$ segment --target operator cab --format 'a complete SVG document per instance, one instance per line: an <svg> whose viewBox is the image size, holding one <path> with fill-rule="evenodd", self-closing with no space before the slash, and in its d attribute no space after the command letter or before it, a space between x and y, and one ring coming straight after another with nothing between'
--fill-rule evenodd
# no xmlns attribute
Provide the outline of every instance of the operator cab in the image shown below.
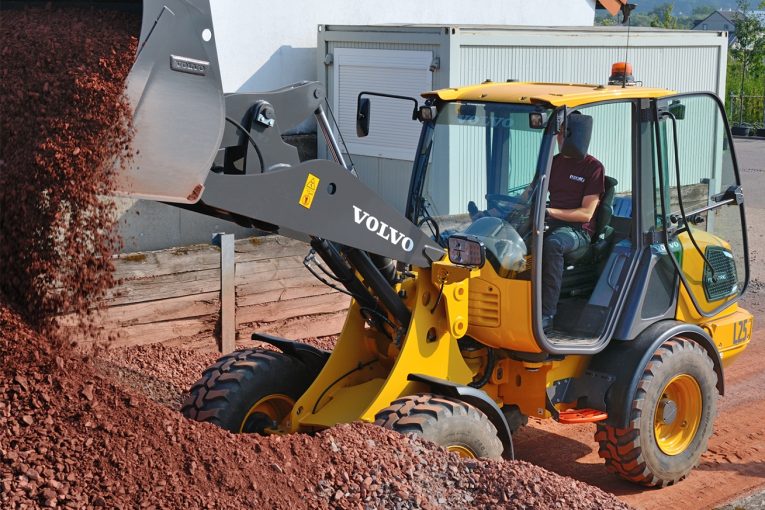
<svg viewBox="0 0 765 510"><path fill-rule="evenodd" d="M694 207L714 201L722 189L737 183L724 121L713 96L701 94L681 99L697 113L696 121L678 121L669 131L667 117L651 117L677 99L641 99L668 96L670 92L643 88L624 97L619 87L510 83L496 83L426 94L434 120L425 120L406 215L447 249L461 252L453 262L469 252L469 242L480 242L486 255L480 277L471 279L470 331L481 342L493 345L491 328L503 329L511 339L509 350L533 350L522 339L533 337L550 352L595 352L613 337L632 338L648 323L675 315L677 279L662 236L678 234L669 228L678 196L690 192ZM542 257L551 163L560 150L555 140L566 120L578 115L591 120L590 141L584 151L601 162L605 170L605 185L593 218L594 228L590 243L565 257L562 285L552 329L543 332L540 326ZM743 226L738 224L735 245L743 248ZM673 175L675 159L688 161L678 175ZM742 250L734 265L744 274ZM673 129L677 129L682 142L672 142ZM736 207L725 214L739 217ZM620 310L627 301L632 303L627 310Z"/></svg>

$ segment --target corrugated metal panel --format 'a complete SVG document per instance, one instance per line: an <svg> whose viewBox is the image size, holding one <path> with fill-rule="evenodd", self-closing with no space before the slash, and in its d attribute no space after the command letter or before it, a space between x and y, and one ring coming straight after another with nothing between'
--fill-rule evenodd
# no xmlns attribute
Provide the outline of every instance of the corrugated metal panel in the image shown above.
<svg viewBox="0 0 765 510"><path fill-rule="evenodd" d="M350 152L360 177L386 201L403 212L405 207L412 167L412 161L363 156ZM438 56L439 45L429 44L390 43L343 41L326 41L327 52L333 54L341 48L423 51L431 52L434 56ZM355 111L356 105L354 99L353 104L342 104L335 113L341 126L347 126L343 129L346 134L350 130L352 136L355 123ZM334 104L337 84L333 78L333 70L330 66L327 83L327 93L330 104ZM382 105L380 100L373 100L372 113L372 128L376 130L375 117L379 122ZM409 130L407 135L411 138L406 145L410 148L418 142L419 123L415 123L416 127L415 131ZM388 130L412 121L406 116L389 121ZM380 87L367 87L371 90L382 92L396 93ZM406 105L397 101L396 106Z"/></svg>
<svg viewBox="0 0 765 510"><path fill-rule="evenodd" d="M535 47L461 46L461 85L485 80L502 81L510 78L525 81L538 81L588 83L606 83L612 63L624 59L624 48L604 47ZM682 92L703 90L714 91L717 86L719 47L630 47L629 60L633 65L635 77L646 86L662 87ZM596 118L590 152L604 163L607 173L619 181L618 193L631 192L631 164L629 155L624 146L624 142L630 140L628 108L608 109L601 106L589 109ZM687 140L683 147L692 157L687 164L699 169L698 163L709 159L708 150L699 140ZM702 178L704 170L694 170L694 177Z"/></svg>
<svg viewBox="0 0 765 510"><path fill-rule="evenodd" d="M448 214L466 213L468 201L476 202L479 209L486 209L485 196L487 192L486 179L486 129L482 127L449 126L449 134L448 143L451 155L448 165L450 169L449 180L449 209Z"/></svg>
<svg viewBox="0 0 765 510"><path fill-rule="evenodd" d="M560 47L516 46L509 47L489 46L461 46L460 51L460 83L450 84L454 86L467 85L485 80L502 81L513 79L524 81L539 81L604 84L609 77L612 63L624 60L625 54L624 48L612 47ZM642 80L645 86L668 88L682 92L695 91L716 91L718 72L718 47L630 47L628 60L632 63L636 80Z"/></svg>
<svg viewBox="0 0 765 510"><path fill-rule="evenodd" d="M327 53L334 54L338 48L378 49L397 50L426 51L432 51L434 56L438 56L439 45L423 44L397 43L384 43L345 41L327 41ZM332 79L328 79L326 84L328 97L331 103L334 99L334 94L336 85Z"/></svg>
<svg viewBox="0 0 765 510"><path fill-rule="evenodd" d="M432 60L432 52L426 51L375 50L341 48L336 50L334 64L334 78L336 89L333 102L340 131L352 153L364 155L413 161L419 135L421 124L412 118L413 103L399 99L369 96L371 102L370 131L368 137L356 137L356 113L358 94L364 91L387 93L409 97L418 97L421 91L432 86L432 75L428 68Z"/></svg>

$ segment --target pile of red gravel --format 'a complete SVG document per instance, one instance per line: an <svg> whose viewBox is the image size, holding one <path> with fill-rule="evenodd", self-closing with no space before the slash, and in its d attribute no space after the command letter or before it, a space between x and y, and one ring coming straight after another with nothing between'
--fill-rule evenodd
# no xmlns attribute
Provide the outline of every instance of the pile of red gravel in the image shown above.
<svg viewBox="0 0 765 510"><path fill-rule="evenodd" d="M138 15L103 10L49 9L0 10L0 58L0 275L0 295L31 324L42 328L53 315L63 312L83 312L113 284L111 255L117 246L112 202L102 199L112 188L112 168L115 158L129 154L129 108L123 97L123 84L133 60L140 23Z"/></svg>
<svg viewBox="0 0 765 510"><path fill-rule="evenodd" d="M23 505L123 508L154 506L165 508L365 508L627 508L624 504L598 489L523 462L463 460L431 444L367 424L342 425L313 436L303 434L267 437L231 434L211 425L193 422L141 394L124 390L80 359L51 352L48 341L26 326L17 314L0 305L0 349L10 353L0 368L0 508L17 508ZM151 374L149 354L143 353L144 369ZM161 349L154 349L158 361L164 359ZM184 370L178 370L177 377L188 378Z"/></svg>

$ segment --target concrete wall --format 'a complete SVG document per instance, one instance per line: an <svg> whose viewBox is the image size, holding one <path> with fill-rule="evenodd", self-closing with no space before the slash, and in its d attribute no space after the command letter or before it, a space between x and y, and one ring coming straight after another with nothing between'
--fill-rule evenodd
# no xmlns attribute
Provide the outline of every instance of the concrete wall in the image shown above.
<svg viewBox="0 0 765 510"><path fill-rule="evenodd" d="M312 0L294 0L279 2L260 0L228 0L211 2L213 18L224 92L272 90L302 80L317 80L316 55L317 25L322 24L373 24L390 23L469 24L556 25L593 25L595 0L475 0L468 2L461 0L389 0L382 2L367 0L334 0L327 2ZM120 218L120 232L125 242L125 251L152 250L175 246L209 242L212 233L218 231L234 233L239 237L253 235L253 231L241 228L231 223L154 202L121 200L119 204ZM312 123L304 123L301 131L311 131Z"/></svg>

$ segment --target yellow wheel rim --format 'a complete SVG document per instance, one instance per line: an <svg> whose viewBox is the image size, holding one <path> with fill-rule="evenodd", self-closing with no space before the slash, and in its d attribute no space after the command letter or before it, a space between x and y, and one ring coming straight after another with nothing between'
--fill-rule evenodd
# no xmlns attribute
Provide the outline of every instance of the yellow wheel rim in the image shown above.
<svg viewBox="0 0 765 510"><path fill-rule="evenodd" d="M239 430L240 433L244 432L245 427L250 419L255 417L255 415L262 415L262 419L267 419L279 425L290 414L295 402L291 397L283 394L271 394L259 400L251 407L242 421Z"/></svg>
<svg viewBox="0 0 765 510"><path fill-rule="evenodd" d="M692 376L685 374L680 374L671 379L665 387L655 409L654 418L654 428L656 441L661 451L670 456L679 454L686 450L695 437L702 415L702 398L700 386Z"/></svg>
<svg viewBox="0 0 765 510"><path fill-rule="evenodd" d="M477 455L473 451L473 450L468 447L464 445L449 445L446 449L451 452L457 453L458 456L462 458L477 458Z"/></svg>

